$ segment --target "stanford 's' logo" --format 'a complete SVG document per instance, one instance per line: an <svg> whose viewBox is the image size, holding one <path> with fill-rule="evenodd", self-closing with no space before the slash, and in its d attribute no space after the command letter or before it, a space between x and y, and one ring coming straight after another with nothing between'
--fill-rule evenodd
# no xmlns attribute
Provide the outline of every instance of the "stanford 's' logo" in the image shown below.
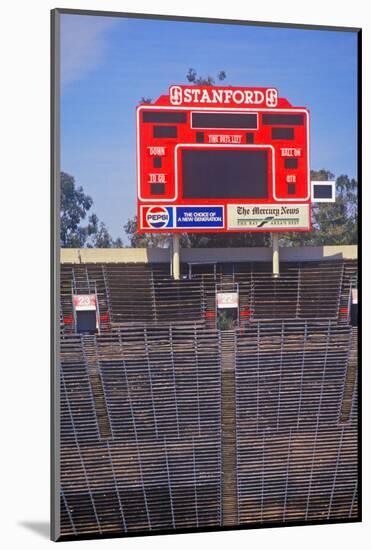
<svg viewBox="0 0 371 550"><path fill-rule="evenodd" d="M275 89L270 88L266 90L266 103L268 107L276 107L277 105L278 99L277 90Z"/></svg>
<svg viewBox="0 0 371 550"><path fill-rule="evenodd" d="M182 102L182 88L179 86L174 86L170 87L170 102L174 105L180 105Z"/></svg>

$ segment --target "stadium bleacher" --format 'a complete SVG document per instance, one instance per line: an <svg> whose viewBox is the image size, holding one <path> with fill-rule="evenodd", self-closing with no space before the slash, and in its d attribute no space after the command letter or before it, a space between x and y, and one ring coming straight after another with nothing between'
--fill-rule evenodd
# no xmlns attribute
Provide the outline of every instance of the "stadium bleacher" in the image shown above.
<svg viewBox="0 0 371 550"><path fill-rule="evenodd" d="M273 279L269 262L220 262L191 269L184 263L180 282L172 280L167 263L61 263L60 408L61 539L98 533L103 535L220 527L241 524L274 523L355 518L357 514L357 329L349 322L349 295L357 283L357 260L334 260L281 263L281 277ZM97 293L100 319L100 334L76 334L73 320L72 293L80 294ZM220 331L217 326L216 290L231 287L237 288L240 296L239 323L235 330Z"/></svg>

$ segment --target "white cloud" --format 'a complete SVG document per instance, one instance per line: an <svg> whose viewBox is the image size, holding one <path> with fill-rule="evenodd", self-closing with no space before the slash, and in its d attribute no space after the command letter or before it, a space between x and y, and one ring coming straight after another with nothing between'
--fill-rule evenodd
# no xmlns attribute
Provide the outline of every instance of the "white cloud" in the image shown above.
<svg viewBox="0 0 371 550"><path fill-rule="evenodd" d="M106 33L119 23L116 19L106 17L62 14L61 19L61 83L63 88L70 83L83 78L102 63L104 60L107 49Z"/></svg>

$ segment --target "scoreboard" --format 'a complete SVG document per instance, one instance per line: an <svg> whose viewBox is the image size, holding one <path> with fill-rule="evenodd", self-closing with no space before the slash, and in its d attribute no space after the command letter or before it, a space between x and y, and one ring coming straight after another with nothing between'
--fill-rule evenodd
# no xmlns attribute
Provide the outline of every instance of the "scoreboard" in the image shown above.
<svg viewBox="0 0 371 550"><path fill-rule="evenodd" d="M172 85L168 95L161 96L154 104L143 104L137 107L137 162L138 228L139 232L170 232L311 231L311 195L309 149L309 111L303 107L294 107L273 88L254 88Z"/></svg>

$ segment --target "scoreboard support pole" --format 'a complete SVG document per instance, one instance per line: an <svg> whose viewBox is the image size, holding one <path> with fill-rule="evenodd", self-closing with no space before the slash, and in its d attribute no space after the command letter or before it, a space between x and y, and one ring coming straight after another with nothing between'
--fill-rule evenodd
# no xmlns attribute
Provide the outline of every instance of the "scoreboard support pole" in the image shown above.
<svg viewBox="0 0 371 550"><path fill-rule="evenodd" d="M277 233L271 233L272 243L273 254L272 258L273 268L273 277L277 278L280 274L279 267L279 237Z"/></svg>
<svg viewBox="0 0 371 550"><path fill-rule="evenodd" d="M177 232L173 234L172 247L172 272L174 280L179 280L180 278L180 236Z"/></svg>

